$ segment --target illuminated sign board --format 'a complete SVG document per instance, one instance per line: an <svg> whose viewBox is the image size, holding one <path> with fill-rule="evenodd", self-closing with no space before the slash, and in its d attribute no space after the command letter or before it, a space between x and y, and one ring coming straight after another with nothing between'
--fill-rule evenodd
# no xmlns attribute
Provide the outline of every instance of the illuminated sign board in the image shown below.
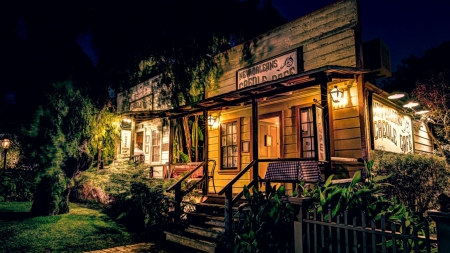
<svg viewBox="0 0 450 253"><path fill-rule="evenodd" d="M374 98L372 103L373 117L373 125L374 149L398 153L414 153L413 142L413 134L411 117L408 116L393 108L382 103Z"/></svg>
<svg viewBox="0 0 450 253"><path fill-rule="evenodd" d="M130 154L131 140L131 131L127 130L121 130L121 154L124 155L128 155Z"/></svg>
<svg viewBox="0 0 450 253"><path fill-rule="evenodd" d="M247 68L237 71L237 89L242 89L248 87L283 78L287 76L293 75L299 73L298 67L297 54L296 50L288 53L257 64Z"/></svg>

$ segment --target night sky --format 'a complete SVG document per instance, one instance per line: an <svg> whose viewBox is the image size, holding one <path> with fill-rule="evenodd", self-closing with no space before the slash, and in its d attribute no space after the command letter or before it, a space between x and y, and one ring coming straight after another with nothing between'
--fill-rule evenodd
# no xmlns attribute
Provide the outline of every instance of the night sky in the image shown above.
<svg viewBox="0 0 450 253"><path fill-rule="evenodd" d="M411 54L421 57L426 49L439 46L442 41L450 41L450 1L440 0L429 0L425 1L421 0L360 0L360 11L362 28L363 42L376 38L380 38L390 47L392 71L395 71L397 65ZM290 21L337 1L329 0L272 0L273 6L277 8L283 17Z"/></svg>

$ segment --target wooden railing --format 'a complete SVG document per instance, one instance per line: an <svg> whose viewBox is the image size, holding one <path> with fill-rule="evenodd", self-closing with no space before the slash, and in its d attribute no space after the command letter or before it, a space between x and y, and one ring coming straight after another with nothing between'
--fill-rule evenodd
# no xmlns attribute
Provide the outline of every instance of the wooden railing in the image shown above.
<svg viewBox="0 0 450 253"><path fill-rule="evenodd" d="M219 191L218 195L222 195L225 194L225 232L226 236L230 236L233 225L233 206L241 199L243 195L243 191L240 191L233 199L233 192L232 194L233 185L256 164L263 162L277 162L298 161L302 161L313 160L310 158L276 158L274 159L261 159L253 160L239 173L220 191ZM255 175L251 181L246 187L250 188L255 185L258 189L258 182L257 175Z"/></svg>
<svg viewBox="0 0 450 253"><path fill-rule="evenodd" d="M180 220L181 212L181 204L184 196L189 193L194 189L200 184L204 182L206 186L202 188L202 194L205 195L207 194L207 186L209 178L210 178L207 164L210 162L214 162L214 168L215 166L215 161L211 160L206 161L208 162L203 162L199 163L196 167L188 172L183 176L175 183L165 190L168 192L174 190L175 197L175 205L174 209L175 213L175 221L177 224ZM203 168L203 175L200 180L196 181L186 189L182 191L182 183L192 176L199 168Z"/></svg>

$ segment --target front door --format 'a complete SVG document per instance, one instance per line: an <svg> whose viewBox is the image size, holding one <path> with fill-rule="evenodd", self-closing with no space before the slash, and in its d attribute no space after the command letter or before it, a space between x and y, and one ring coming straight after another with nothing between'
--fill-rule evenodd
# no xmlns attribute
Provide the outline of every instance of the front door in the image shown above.
<svg viewBox="0 0 450 253"><path fill-rule="evenodd" d="M259 140L258 138L259 148L258 152L259 156L259 159L280 158L280 119L279 115L274 117L261 117L258 124L259 132ZM267 162L262 162L258 164L259 169L259 173L258 173L261 178L264 178L268 164Z"/></svg>

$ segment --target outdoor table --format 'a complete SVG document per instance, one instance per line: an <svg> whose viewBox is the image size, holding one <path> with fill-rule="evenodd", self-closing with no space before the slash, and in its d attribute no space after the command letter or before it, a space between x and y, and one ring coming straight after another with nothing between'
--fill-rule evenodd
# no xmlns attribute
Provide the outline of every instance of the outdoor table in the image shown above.
<svg viewBox="0 0 450 253"><path fill-rule="evenodd" d="M321 182L322 180L321 174L318 165L317 161L309 160L307 161L301 161L283 162L269 163L266 172L264 179L267 181L282 182L304 181L313 182Z"/></svg>
<svg viewBox="0 0 450 253"><path fill-rule="evenodd" d="M264 179L266 183L266 190L270 188L270 182L288 183L292 183L292 189L296 189L296 184L301 181L310 183L321 182L322 180L320 170L318 166L318 162L313 160L308 160L306 161L297 161L283 162L269 163L266 172Z"/></svg>

